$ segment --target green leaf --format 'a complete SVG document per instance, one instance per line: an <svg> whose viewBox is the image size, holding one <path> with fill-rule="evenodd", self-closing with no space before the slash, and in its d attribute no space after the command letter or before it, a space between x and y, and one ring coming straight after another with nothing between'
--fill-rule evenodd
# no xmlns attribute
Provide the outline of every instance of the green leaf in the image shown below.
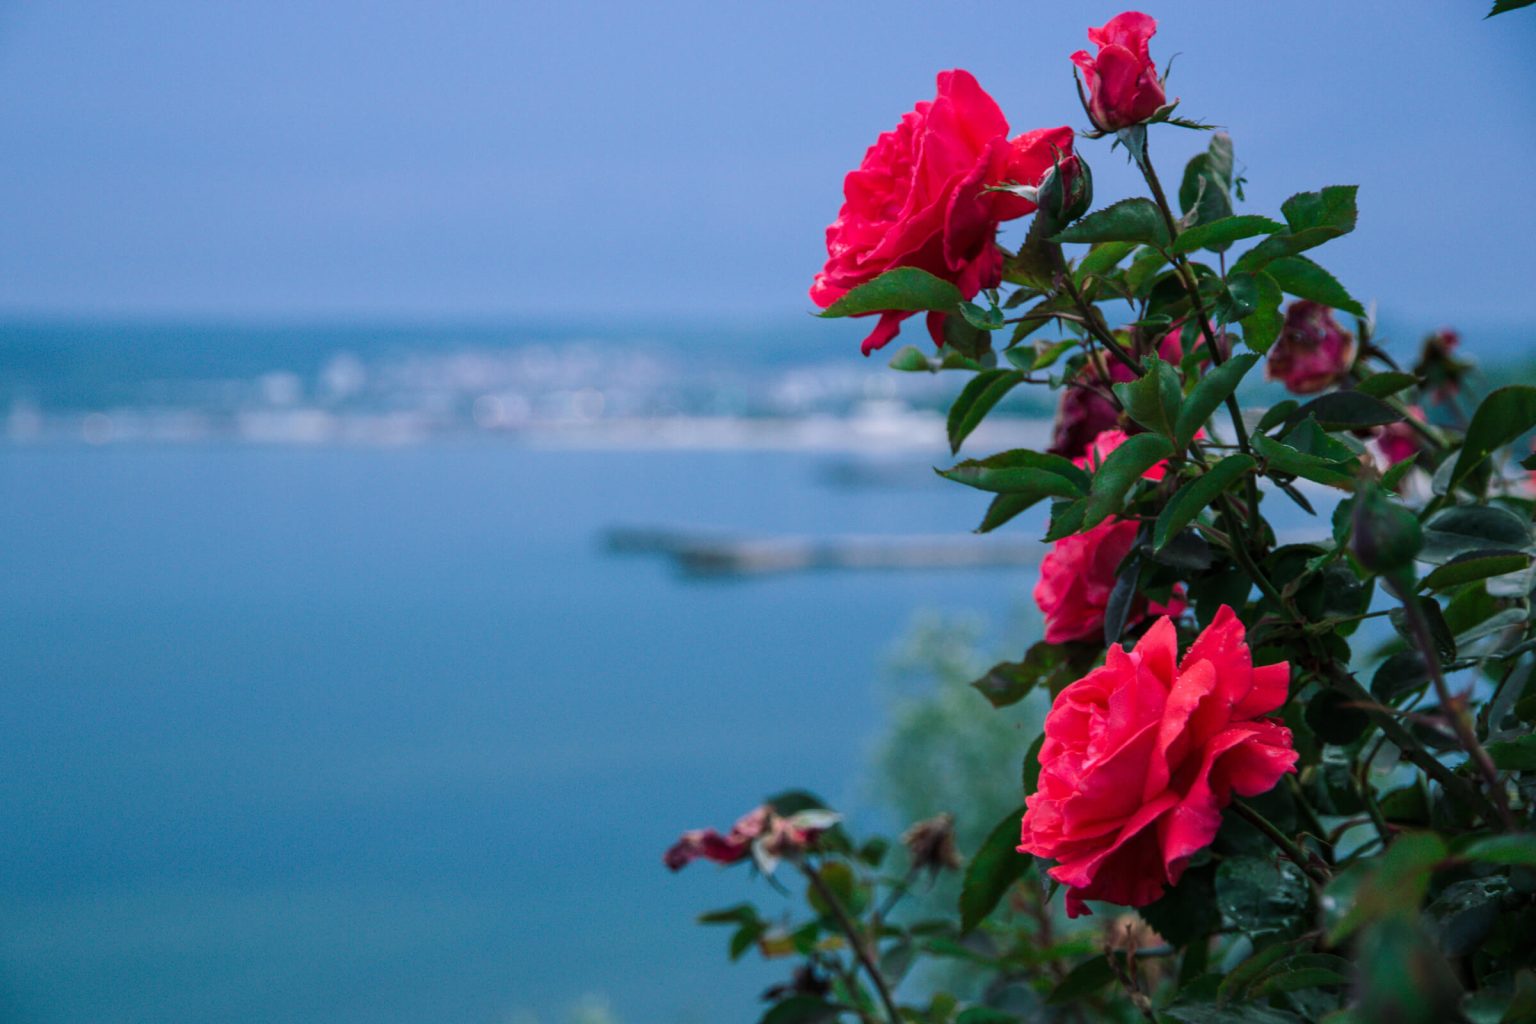
<svg viewBox="0 0 1536 1024"><path fill-rule="evenodd" d="M1487 753L1499 769L1510 771L1536 771L1536 733L1509 740L1490 743L1486 745Z"/></svg>
<svg viewBox="0 0 1536 1024"><path fill-rule="evenodd" d="M838 1006L825 1002L819 997L807 995L795 995L773 1006L760 1020L760 1024L831 1024L840 1018L843 1009Z"/></svg>
<svg viewBox="0 0 1536 1024"><path fill-rule="evenodd" d="M1428 683L1428 671L1422 656L1417 650L1410 650L1396 652L1381 663L1373 676L1370 688L1372 695L1383 702L1391 704L1406 695L1422 688Z"/></svg>
<svg viewBox="0 0 1536 1024"><path fill-rule="evenodd" d="M1497 449L1513 441L1536 426L1536 387L1525 385L1509 385L1495 390L1486 397L1476 410L1468 427L1462 449L1452 472L1447 492L1451 491Z"/></svg>
<svg viewBox="0 0 1536 1024"><path fill-rule="evenodd" d="M988 533L1005 524L1047 496L1042 494L1033 494L1003 493L995 496L989 505L983 519L974 532L979 533Z"/></svg>
<svg viewBox="0 0 1536 1024"><path fill-rule="evenodd" d="M1501 551L1471 551L1456 557L1429 573L1422 582L1423 586L1432 590L1443 590L1466 583L1519 571L1530 566L1532 558L1524 553Z"/></svg>
<svg viewBox="0 0 1536 1024"><path fill-rule="evenodd" d="M996 454L979 460L967 460L948 470L939 471L941 476L978 489L996 493L1029 495L1035 500L1045 497L1073 498L1088 493L1090 478L1086 472L1061 456L1020 449Z"/></svg>
<svg viewBox="0 0 1536 1024"><path fill-rule="evenodd" d="M856 915L861 912L868 900L868 888L859 881L852 868L842 860L823 861L816 873L823 884L849 913ZM824 898L820 890L808 882L805 895L808 905L820 915L829 916L834 912L831 903Z"/></svg>
<svg viewBox="0 0 1536 1024"><path fill-rule="evenodd" d="M1039 676L1024 662L1002 662L995 665L982 677L969 684L985 697L994 708L1001 708L1017 703L1033 691Z"/></svg>
<svg viewBox="0 0 1536 1024"><path fill-rule="evenodd" d="M947 421L947 433L952 453L957 453L965 440L1005 395L1025 379L1025 375L1018 370L984 370L967 383L951 407Z"/></svg>
<svg viewBox="0 0 1536 1024"><path fill-rule="evenodd" d="M1253 458L1245 454L1235 454L1224 459L1203 474L1181 487L1163 508L1156 522L1153 539L1154 549L1161 549L1195 519L1199 512L1215 501L1217 497L1234 487L1239 480L1256 465Z"/></svg>
<svg viewBox="0 0 1536 1024"><path fill-rule="evenodd" d="M963 319L974 328L985 331L993 331L1001 329L1004 325L1005 320L1003 312L995 306L985 307L971 301L962 301L959 305L959 311Z"/></svg>
<svg viewBox="0 0 1536 1024"><path fill-rule="evenodd" d="M1091 528L1120 510L1130 489L1148 470L1171 455L1174 449L1167 439L1156 434L1147 433L1132 436L1109 454L1093 476L1083 523L1083 529Z"/></svg>
<svg viewBox="0 0 1536 1024"><path fill-rule="evenodd" d="M1246 999L1248 990L1277 964L1300 948L1306 940L1293 940L1285 943L1277 943L1260 950L1231 969L1220 981L1217 990L1218 1002L1224 1004L1236 999Z"/></svg>
<svg viewBox="0 0 1536 1024"><path fill-rule="evenodd" d="M901 267L886 271L874 279L851 290L818 315L825 318L852 316L885 311L949 311L955 309L964 297L954 285L923 270L912 267Z"/></svg>
<svg viewBox="0 0 1536 1024"><path fill-rule="evenodd" d="M1169 243L1168 229L1160 210L1151 200L1144 198L1132 198L1118 202L1086 216L1051 239L1058 243L1132 242L1152 245L1159 248L1166 248Z"/></svg>
<svg viewBox="0 0 1536 1024"><path fill-rule="evenodd" d="M974 1006L962 1012L955 1020L955 1024L1020 1024L1020 1018L1013 1014L987 1007L979 1006Z"/></svg>
<svg viewBox="0 0 1536 1024"><path fill-rule="evenodd" d="M1114 980L1115 974L1107 956L1102 954L1077 965L1052 990L1045 1000L1046 1004L1053 1006L1067 1004L1091 994Z"/></svg>
<svg viewBox="0 0 1536 1024"><path fill-rule="evenodd" d="M1336 690L1326 689L1318 692L1306 705L1305 720L1316 736L1327 744L1345 746L1355 741L1370 724L1369 718L1364 710L1354 704L1350 698Z"/></svg>
<svg viewBox="0 0 1536 1024"><path fill-rule="evenodd" d="M1182 399L1178 376L1174 366L1151 354L1144 362L1145 374L1136 380L1115 385L1114 392L1124 406L1127 414L1138 423L1166 437L1172 438Z"/></svg>
<svg viewBox="0 0 1536 1024"><path fill-rule="evenodd" d="M1138 908L1138 914L1172 945L1179 947L1202 941L1220 925L1214 894L1214 864L1187 869L1177 884L1164 890L1163 895L1149 905Z"/></svg>
<svg viewBox="0 0 1536 1024"><path fill-rule="evenodd" d="M1267 352L1279 335L1283 327L1284 317L1281 308L1284 293L1278 283L1270 274L1263 272L1253 273L1257 291L1254 311L1242 320L1245 341L1249 348L1262 354Z"/></svg>
<svg viewBox="0 0 1536 1024"><path fill-rule="evenodd" d="M1328 271L1309 259L1298 255L1276 259L1266 265L1265 270L1285 293L1342 310L1358 317L1366 317L1366 311Z"/></svg>
<svg viewBox="0 0 1536 1024"><path fill-rule="evenodd" d="M1185 229L1174 242L1172 248L1173 253L1188 253L1204 247L1218 252L1223 251L1231 242L1286 229L1284 225L1266 217L1255 215L1239 215L1225 217Z"/></svg>
<svg viewBox="0 0 1536 1024"><path fill-rule="evenodd" d="M704 913L698 916L697 922L701 924L735 924L739 925L753 923L759 920L758 912L754 905L747 903L741 903L728 908Z"/></svg>
<svg viewBox="0 0 1536 1024"><path fill-rule="evenodd" d="M1038 789L1039 776L1041 771L1040 754L1045 737L1042 731L1031 744L1024 758L1022 769L1022 779L1025 796L1033 795Z"/></svg>
<svg viewBox="0 0 1536 1024"><path fill-rule="evenodd" d="M1491 548L1519 550L1531 544L1531 530L1525 520L1504 508L1484 505L1467 505L1449 508L1432 517L1425 525L1423 547L1419 556L1424 560L1436 564L1442 564L1464 553Z"/></svg>
<svg viewBox="0 0 1536 1024"><path fill-rule="evenodd" d="M915 346L907 345L898 350L888 364L893 369L906 372L923 372L936 373L942 370L954 370L961 369L980 371L984 369L982 364L952 349L945 349L940 357L931 357Z"/></svg>
<svg viewBox="0 0 1536 1024"><path fill-rule="evenodd" d="M1281 209L1290 231L1294 234L1320 229L1333 232L1333 237L1350 232L1355 228L1357 220L1356 198L1359 186L1328 186L1318 192L1298 193L1282 203Z"/></svg>
<svg viewBox="0 0 1536 1024"><path fill-rule="evenodd" d="M1352 906L1334 923L1327 936L1328 945L1336 946L1366 922L1376 918L1417 914L1434 867L1449 854L1443 840L1436 834L1425 832L1406 832L1399 835L1360 886ZM1334 880L1342 885L1349 880L1341 875Z"/></svg>
<svg viewBox="0 0 1536 1024"><path fill-rule="evenodd" d="M1076 279L1079 283L1088 276L1100 275L1112 269L1136 248L1138 243L1131 241L1113 241L1096 244L1078 265Z"/></svg>
<svg viewBox="0 0 1536 1024"><path fill-rule="evenodd" d="M1476 840L1461 850L1458 855L1465 859L1504 865L1536 867L1536 835L1531 834L1511 833Z"/></svg>
<svg viewBox="0 0 1536 1024"><path fill-rule="evenodd" d="M1297 425L1310 416L1326 431L1351 430L1361 430L1393 423L1402 419L1402 414L1383 401L1357 391L1337 391L1322 395L1300 406L1287 419Z"/></svg>
<svg viewBox="0 0 1536 1024"><path fill-rule="evenodd" d="M1359 381L1354 390L1378 398L1385 398L1418 383L1417 378L1412 374L1393 371L1375 373Z"/></svg>
<svg viewBox="0 0 1536 1024"><path fill-rule="evenodd" d="M1234 157L1230 135L1219 131L1212 138L1206 152L1198 154L1186 164L1179 190L1179 201L1187 225L1200 225L1220 220L1232 214L1231 193L1233 182Z"/></svg>
<svg viewBox="0 0 1536 1024"><path fill-rule="evenodd" d="M1332 486L1347 488L1353 486L1355 478L1353 469L1340 462L1303 453L1281 442L1261 434L1252 439L1253 448L1274 468L1289 474Z"/></svg>
<svg viewBox="0 0 1536 1024"><path fill-rule="evenodd" d="M1283 399L1268 409L1259 420L1256 428L1258 432L1267 432L1287 420L1299 405L1295 399Z"/></svg>
<svg viewBox="0 0 1536 1024"><path fill-rule="evenodd" d="M1275 861L1271 857L1236 856L1224 858L1216 873L1216 901L1225 921L1239 931L1272 935L1298 932L1308 906L1310 892L1302 871L1289 861Z"/></svg>
<svg viewBox="0 0 1536 1024"><path fill-rule="evenodd" d="M1485 20L1494 16L1523 8L1535 3L1536 0L1496 0L1488 15L1485 16Z"/></svg>
<svg viewBox="0 0 1536 1024"><path fill-rule="evenodd" d="M992 912L1011 886L1026 874L1032 863L1031 858L1016 851L1020 838L1020 823L1026 808L1021 806L1003 818L989 834L965 868L959 902L962 931L971 932Z"/></svg>
<svg viewBox="0 0 1536 1024"><path fill-rule="evenodd" d="M1181 452L1188 447L1195 434L1229 395L1233 394L1244 376L1260 358L1256 354L1245 353L1234 356L1220 366L1214 368L1199 382L1185 399L1179 412L1173 434L1175 448Z"/></svg>

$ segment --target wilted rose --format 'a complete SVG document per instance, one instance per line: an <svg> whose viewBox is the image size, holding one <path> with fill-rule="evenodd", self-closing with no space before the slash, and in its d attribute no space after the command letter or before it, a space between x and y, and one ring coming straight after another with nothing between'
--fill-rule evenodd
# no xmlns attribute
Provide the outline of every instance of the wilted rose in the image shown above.
<svg viewBox="0 0 1536 1024"><path fill-rule="evenodd" d="M1087 913L1086 899L1139 907L1158 900L1166 886L1177 883L1190 857L1213 841L1221 822L1221 812L1234 796L1254 796L1270 790L1298 760L1288 728L1266 715L1286 701L1290 673L1285 663L1254 668L1243 625L1226 605L1178 663L1176 631L1168 617L1158 620L1130 653L1112 644L1105 665L1063 689L1046 717L1038 791L1027 798L1019 851L1056 860L1048 874L1067 885L1066 902L1069 917Z"/></svg>
<svg viewBox="0 0 1536 1024"><path fill-rule="evenodd" d="M1310 394L1323 390L1340 380L1353 366L1356 348L1355 336L1336 322L1329 307L1309 300L1296 300L1287 308L1281 333L1270 349L1266 366L1266 379L1282 381L1287 390L1297 394Z"/></svg>
<svg viewBox="0 0 1536 1024"><path fill-rule="evenodd" d="M940 72L936 99L918 104L893 131L883 133L844 182L845 203L826 233L828 260L809 291L818 307L829 307L850 290L895 267L917 267L954 284L966 299L1000 283L1004 257L995 240L999 223L1034 212L1037 205L1018 195L986 189L1008 182L1035 186L1059 161L1066 175L1076 169L1071 128L1040 129L1008 139L1009 125L997 104L966 70ZM886 311L862 345L865 355L894 339L910 312ZM929 333L942 346L942 315L929 314Z"/></svg>

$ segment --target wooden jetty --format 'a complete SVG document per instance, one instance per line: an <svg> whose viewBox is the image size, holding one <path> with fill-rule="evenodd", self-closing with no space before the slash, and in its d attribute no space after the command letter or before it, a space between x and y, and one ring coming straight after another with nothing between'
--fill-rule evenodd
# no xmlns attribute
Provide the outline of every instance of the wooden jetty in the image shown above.
<svg viewBox="0 0 1536 1024"><path fill-rule="evenodd" d="M1037 565L1045 547L1036 540L966 534L944 535L858 535L823 537L742 537L703 531L618 527L605 532L604 546L613 553L661 555L670 559L684 574L696 576L743 576L825 569L858 570L964 569Z"/></svg>

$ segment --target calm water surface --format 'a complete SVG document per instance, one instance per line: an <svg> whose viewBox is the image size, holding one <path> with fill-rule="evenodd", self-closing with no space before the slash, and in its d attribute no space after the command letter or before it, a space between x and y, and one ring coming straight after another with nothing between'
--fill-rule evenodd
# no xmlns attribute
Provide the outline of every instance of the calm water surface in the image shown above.
<svg viewBox="0 0 1536 1024"><path fill-rule="evenodd" d="M43 1024L131 1022L462 1022L557 1021L576 997L601 993L624 1022L751 1020L753 999L780 971L725 963L722 934L691 925L694 913L767 890L707 866L669 877L658 856L681 827L726 823L778 785L800 783L847 801L880 721L879 663L917 608L979 608L999 620L1021 601L1034 577L1023 570L796 575L716 582L680 578L662 561L606 555L597 537L610 524L689 525L766 533L963 532L983 511L982 496L932 479L923 455L900 460L910 487L847 489L825 483L844 456L749 452L561 452L467 443L399 449L81 446L18 448L0 452L0 871L0 1018Z"/></svg>

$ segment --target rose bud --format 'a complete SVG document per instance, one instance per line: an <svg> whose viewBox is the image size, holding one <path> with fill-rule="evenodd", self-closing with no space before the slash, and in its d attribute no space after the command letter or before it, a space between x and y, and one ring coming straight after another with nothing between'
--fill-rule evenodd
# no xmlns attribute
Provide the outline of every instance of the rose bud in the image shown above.
<svg viewBox="0 0 1536 1024"><path fill-rule="evenodd" d="M1310 394L1323 390L1340 380L1352 367L1356 349L1355 336L1337 323L1328 307L1309 300L1296 300L1287 309L1281 333L1269 351L1266 367L1266 379L1280 381L1294 394Z"/></svg>
<svg viewBox="0 0 1536 1024"><path fill-rule="evenodd" d="M1235 796L1254 797L1271 789L1297 762L1290 731L1270 714L1287 698L1290 674L1286 663L1254 667L1242 622L1224 605L1179 662L1176 630L1168 617L1158 619L1129 654L1118 645L1109 646L1104 665L1060 691L1045 721L1038 790L1027 798L1018 851L1057 861L1047 874L1068 886L1065 906L1070 917L1087 914L1086 899L1139 907L1156 901L1169 885L1177 884L1192 856L1212 843L1222 822L1222 811Z"/></svg>
<svg viewBox="0 0 1536 1024"><path fill-rule="evenodd" d="M943 870L958 870L963 862L955 843L953 821L953 816L946 812L918 822L911 826L903 833L901 840L908 850L912 871L927 870L931 878Z"/></svg>
<svg viewBox="0 0 1536 1024"><path fill-rule="evenodd" d="M1088 39L1099 47L1097 56L1090 56L1084 49L1072 54L1071 59L1081 72L1087 92L1086 107L1091 122L1101 132L1112 132L1147 121L1167 103L1164 85L1149 54L1149 41L1156 31L1156 20L1141 12L1128 11L1117 16L1100 28L1088 28Z"/></svg>
<svg viewBox="0 0 1536 1024"><path fill-rule="evenodd" d="M1422 528L1415 514L1403 505L1390 499L1382 488L1373 484L1362 485L1353 503L1350 549L1361 565L1368 570L1389 577L1397 576L1410 568L1423 543Z"/></svg>
<svg viewBox="0 0 1536 1024"><path fill-rule="evenodd" d="M1001 282L1004 256L995 241L999 224L1034 212L1037 204L1017 194L988 188L1006 183L1037 187L1045 174L1059 165L1067 175L1075 168L1072 131L1068 126L1030 131L1009 139L1009 126L998 105L966 70L940 72L936 99L918 104L894 130L882 134L844 183L845 203L826 233L828 260L809 291L812 302L825 309L851 290L896 267L917 267L954 284L966 299ZM861 347L866 355L892 341L911 312L885 311ZM943 346L942 314L929 314L927 325L935 343Z"/></svg>

